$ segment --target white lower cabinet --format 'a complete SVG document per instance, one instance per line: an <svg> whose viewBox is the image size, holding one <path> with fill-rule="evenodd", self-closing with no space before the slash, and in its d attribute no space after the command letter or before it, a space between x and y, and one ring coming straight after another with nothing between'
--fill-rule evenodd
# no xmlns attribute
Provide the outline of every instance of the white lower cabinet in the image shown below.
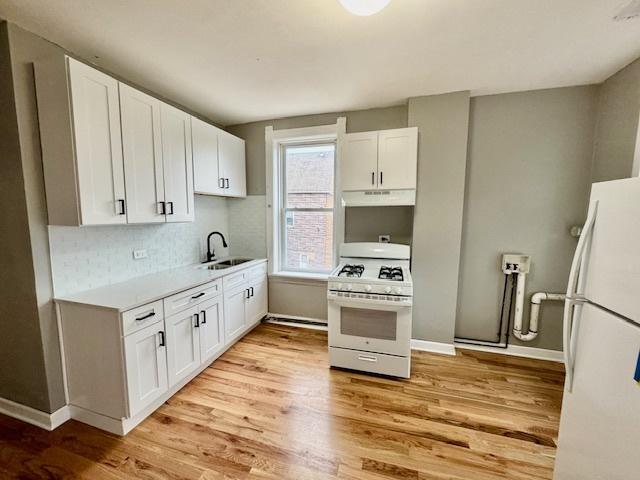
<svg viewBox="0 0 640 480"><path fill-rule="evenodd" d="M223 305L222 296L219 296L209 301L205 302L199 307L200 323L200 354L202 363L206 363L215 359L224 350L225 344L224 338Z"/></svg>
<svg viewBox="0 0 640 480"><path fill-rule="evenodd" d="M191 379L210 364L261 320L267 314L267 263L251 264L246 269L237 269L222 277L122 312L105 306L59 301L61 334L67 379L69 404L72 418L117 434L126 434Z"/></svg>
<svg viewBox="0 0 640 480"><path fill-rule="evenodd" d="M253 325L260 321L267 313L268 309L267 280L268 279L264 278L252 284L249 288L249 296L247 308L247 323Z"/></svg>
<svg viewBox="0 0 640 480"><path fill-rule="evenodd" d="M130 416L134 416L158 398L168 390L167 365L167 353L163 322L158 322L125 337L124 343L125 365L127 376L127 385Z"/></svg>
<svg viewBox="0 0 640 480"><path fill-rule="evenodd" d="M165 319L166 331L168 375L170 388L174 386L193 372L200 366L200 350L199 311L196 306Z"/></svg>
<svg viewBox="0 0 640 480"><path fill-rule="evenodd" d="M246 282L224 294L225 337L227 343L234 340L242 334L246 325L246 321L247 301L249 297L249 292Z"/></svg>

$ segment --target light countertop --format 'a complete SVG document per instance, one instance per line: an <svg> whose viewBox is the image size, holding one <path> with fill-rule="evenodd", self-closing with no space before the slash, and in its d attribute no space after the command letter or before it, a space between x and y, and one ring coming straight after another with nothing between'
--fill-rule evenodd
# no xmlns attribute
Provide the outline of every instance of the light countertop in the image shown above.
<svg viewBox="0 0 640 480"><path fill-rule="evenodd" d="M221 270L210 270L206 268L200 268L198 264L166 270L135 278L122 282L55 298L56 303L68 303L89 305L112 309L122 312L210 282L227 275L264 263L267 259L255 259L244 263ZM215 262L222 261L227 259L219 259Z"/></svg>

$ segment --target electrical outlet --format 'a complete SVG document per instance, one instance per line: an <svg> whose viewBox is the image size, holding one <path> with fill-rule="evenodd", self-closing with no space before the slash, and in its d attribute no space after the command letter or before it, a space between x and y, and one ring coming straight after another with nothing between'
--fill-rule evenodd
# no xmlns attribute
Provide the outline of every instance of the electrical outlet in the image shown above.
<svg viewBox="0 0 640 480"><path fill-rule="evenodd" d="M138 250L134 250L133 253L133 258L136 260L147 258L148 254L146 249L142 249Z"/></svg>
<svg viewBox="0 0 640 480"><path fill-rule="evenodd" d="M391 236L387 234L388 235L379 235L379 243L390 243L391 241Z"/></svg>

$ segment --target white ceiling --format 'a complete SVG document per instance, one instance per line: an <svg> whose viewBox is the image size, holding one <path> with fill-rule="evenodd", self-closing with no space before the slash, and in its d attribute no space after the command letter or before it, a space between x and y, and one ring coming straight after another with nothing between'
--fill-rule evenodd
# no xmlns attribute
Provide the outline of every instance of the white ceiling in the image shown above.
<svg viewBox="0 0 640 480"><path fill-rule="evenodd" d="M0 0L0 16L59 44L69 50L212 119L226 125L276 117L367 108L403 103L408 97L470 89L476 95L600 82L640 55L640 19L613 23L612 16L626 0L393 0L383 12L369 17L352 16L333 0Z"/></svg>

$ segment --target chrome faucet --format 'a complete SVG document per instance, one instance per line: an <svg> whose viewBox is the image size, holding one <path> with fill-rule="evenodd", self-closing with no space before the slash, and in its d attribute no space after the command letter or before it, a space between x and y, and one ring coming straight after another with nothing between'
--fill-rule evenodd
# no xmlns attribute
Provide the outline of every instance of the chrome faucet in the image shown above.
<svg viewBox="0 0 640 480"><path fill-rule="evenodd" d="M228 247L228 245L223 234L221 232L215 231L209 234L207 238L207 262L209 262L213 261L215 257L215 253L211 246L211 240L212 236L217 235L219 235L222 241L223 247Z"/></svg>

